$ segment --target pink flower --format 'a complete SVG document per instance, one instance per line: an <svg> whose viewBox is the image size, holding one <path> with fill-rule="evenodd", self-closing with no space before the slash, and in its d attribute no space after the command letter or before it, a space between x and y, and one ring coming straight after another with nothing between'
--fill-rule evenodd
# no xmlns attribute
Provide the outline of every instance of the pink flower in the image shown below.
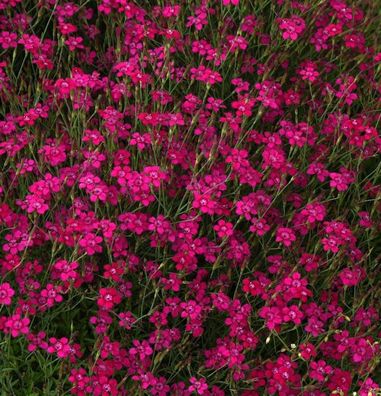
<svg viewBox="0 0 381 396"><path fill-rule="evenodd" d="M6 305L10 305L13 297L15 293L14 289L12 288L8 282L7 282L0 284L0 304Z"/></svg>
<svg viewBox="0 0 381 396"><path fill-rule="evenodd" d="M296 237L292 229L285 227L279 227L276 232L276 242L280 242L281 243L287 247L291 246L292 244L296 239Z"/></svg>
<svg viewBox="0 0 381 396"><path fill-rule="evenodd" d="M201 306L197 304L197 302L193 300L189 300L191 301L181 303L180 306L182 308L181 317L186 318L195 319L199 318L200 314L201 314L202 310Z"/></svg>
<svg viewBox="0 0 381 396"><path fill-rule="evenodd" d="M63 282L67 281L74 280L77 276L78 275L76 271L79 265L77 262L72 262L70 263L65 260L59 260L53 265L54 270L58 272L59 273L59 277Z"/></svg>
<svg viewBox="0 0 381 396"><path fill-rule="evenodd" d="M27 339L29 343L28 346L28 350L29 352L33 352L37 350L37 348L40 348L46 350L48 346L48 345L45 340L46 334L45 332L41 331L36 334L31 333L27 334Z"/></svg>
<svg viewBox="0 0 381 396"><path fill-rule="evenodd" d="M360 283L361 280L364 279L365 275L364 271L360 266L356 266L352 269L350 268L346 268L342 270L339 274L340 279L345 286L355 286Z"/></svg>
<svg viewBox="0 0 381 396"><path fill-rule="evenodd" d="M77 49L84 49L84 47L82 43L83 42L83 38L81 37L76 37L72 36L65 40L65 43L68 47L70 51L74 51Z"/></svg>
<svg viewBox="0 0 381 396"><path fill-rule="evenodd" d="M140 342L140 341L135 339L132 343L133 343L133 347L129 349L129 353L133 355L138 355L141 360L143 360L147 357L151 355L152 355L153 351L148 342L144 341Z"/></svg>
<svg viewBox="0 0 381 396"><path fill-rule="evenodd" d="M310 360L312 358L317 356L317 352L315 346L312 344L310 343L300 344L300 354L302 358L306 360Z"/></svg>
<svg viewBox="0 0 381 396"><path fill-rule="evenodd" d="M119 313L119 325L127 330L130 330L135 322L136 322L136 319L134 315L130 312L123 312Z"/></svg>
<svg viewBox="0 0 381 396"><path fill-rule="evenodd" d="M151 144L151 138L150 134L146 133L142 135L139 133L134 133L133 132L132 137L129 143L132 146L137 146L137 147L139 151L143 151L144 149L149 147Z"/></svg>
<svg viewBox="0 0 381 396"><path fill-rule="evenodd" d="M332 367L327 364L324 360L319 360L318 362L314 361L310 362L310 370L309 374L310 378L317 380L319 382L323 382L326 380L327 376L332 375L333 371Z"/></svg>
<svg viewBox="0 0 381 396"><path fill-rule="evenodd" d="M45 289L41 290L41 296L46 300L46 304L48 307L52 307L55 303L58 303L63 301L63 297L60 293L61 291L61 287L48 283Z"/></svg>
<svg viewBox="0 0 381 396"><path fill-rule="evenodd" d="M258 235L258 236L262 236L266 234L270 229L270 225L268 225L265 219L257 219L253 218L252 220L251 218L251 225L249 229L252 232Z"/></svg>
<svg viewBox="0 0 381 396"><path fill-rule="evenodd" d="M24 318L19 314L14 314L5 321L5 325L7 332L8 332L14 337L24 334L24 335L29 333L29 324L30 322L29 318L25 317Z"/></svg>
<svg viewBox="0 0 381 396"><path fill-rule="evenodd" d="M85 250L88 255L94 255L95 253L99 253L103 250L100 244L103 240L102 237L96 235L92 233L87 233L79 242L79 246L84 250Z"/></svg>
<svg viewBox="0 0 381 396"><path fill-rule="evenodd" d="M365 211L362 211L358 212L358 214L359 218L360 216L359 225L362 227L367 228L371 228L373 225L373 223L368 212Z"/></svg>
<svg viewBox="0 0 381 396"><path fill-rule="evenodd" d="M107 310L111 310L115 305L119 304L122 300L122 295L114 288L108 287L110 288L101 288L99 291L99 295L100 295L97 301L98 306L103 309Z"/></svg>
<svg viewBox="0 0 381 396"><path fill-rule="evenodd" d="M30 213L36 212L39 214L44 214L49 208L49 207L43 199L35 195L30 194L26 196L25 200L25 204L27 212Z"/></svg>
<svg viewBox="0 0 381 396"><path fill-rule="evenodd" d="M279 28L283 31L281 36L285 39L289 39L293 41L295 41L299 36L305 29L305 23L303 19L297 16L294 15L290 18L286 18L278 19Z"/></svg>
<svg viewBox="0 0 381 396"><path fill-rule="evenodd" d="M280 84L271 80L266 80L261 83L256 83L255 88L259 91L256 100L260 101L264 106L276 110L281 106L282 100L282 92Z"/></svg>
<svg viewBox="0 0 381 396"><path fill-rule="evenodd" d="M305 327L305 331L306 331L312 334L312 336L317 337L324 332L323 325L325 324L318 319L314 317L312 317L308 319L308 322L306 326Z"/></svg>
<svg viewBox="0 0 381 396"><path fill-rule="evenodd" d="M335 188L339 191L346 191L348 188L349 184L353 183L355 181L355 177L354 172L350 171L343 167L342 168L341 166L339 174L338 172L333 172L329 173L330 178L331 178L330 182L330 186L331 188Z"/></svg>
<svg viewBox="0 0 381 396"><path fill-rule="evenodd" d="M194 377L191 377L190 380L189 380L192 385L189 386L188 389L190 392L194 392L199 395L203 395L208 390L208 386L205 379L203 378L198 379Z"/></svg>
<svg viewBox="0 0 381 396"><path fill-rule="evenodd" d="M223 81L221 75L217 72L205 67L204 65L200 65L199 67L195 68L194 67L190 69L191 74L191 78L208 84L213 85L217 83L221 83Z"/></svg>
<svg viewBox="0 0 381 396"><path fill-rule="evenodd" d="M1 47L5 50L9 48L16 48L17 46L17 34L12 32L4 31L0 32L0 43Z"/></svg>
<svg viewBox="0 0 381 396"><path fill-rule="evenodd" d="M261 308L259 312L259 317L265 319L265 323L267 327L269 330L273 330L277 328L283 322L281 310L277 307L270 307L266 306L262 308Z"/></svg>
<svg viewBox="0 0 381 396"><path fill-rule="evenodd" d="M117 396L119 392L118 391L118 384L117 380L108 377L104 375L99 375L101 376L96 376L92 377L92 381L93 385L92 387L93 391L92 392L94 396Z"/></svg>
<svg viewBox="0 0 381 396"><path fill-rule="evenodd" d="M310 175L317 175L317 179L321 182L324 182L327 177L329 176L329 172L326 169L324 164L320 163L313 163L308 167L307 172L307 174Z"/></svg>
<svg viewBox="0 0 381 396"><path fill-rule="evenodd" d="M81 395L85 394L88 385L90 381L90 378L86 375L87 373L85 369L81 368L77 369L73 369L70 371L70 375L68 378L69 382L73 384L71 391L71 393Z"/></svg>
<svg viewBox="0 0 381 396"><path fill-rule="evenodd" d="M229 222L227 222L223 220L219 220L218 222L213 228L216 232L219 237L221 238L225 238L229 237L233 235L233 224Z"/></svg>
<svg viewBox="0 0 381 396"><path fill-rule="evenodd" d="M264 163L264 167L270 166L274 168L275 169L281 169L286 163L286 161L284 153L280 148L274 148L266 147L262 154L263 159Z"/></svg>
<svg viewBox="0 0 381 396"><path fill-rule="evenodd" d="M202 213L213 215L216 207L216 203L209 195L196 193L194 194L194 198L193 205L192 203L193 208L199 209Z"/></svg>
<svg viewBox="0 0 381 396"><path fill-rule="evenodd" d="M327 238L324 238L320 241L322 242L324 251L331 251L334 253L335 253L339 252L339 248L343 243L341 240L333 235L332 235Z"/></svg>
<svg viewBox="0 0 381 396"><path fill-rule="evenodd" d="M319 73L317 70L317 64L311 61L306 61L301 66L298 72L299 74L302 78L302 80L306 80L311 82L315 82L319 75Z"/></svg>
<svg viewBox="0 0 381 396"><path fill-rule="evenodd" d="M359 391L359 396L376 396L379 392L381 390L381 386L372 380L372 378L368 377L365 381L361 381L360 383L361 387Z"/></svg>
<svg viewBox="0 0 381 396"><path fill-rule="evenodd" d="M309 223L313 223L317 221L319 222L323 221L326 215L326 210L324 205L317 203L309 203L311 204L307 204L305 208L301 211L301 213L306 219Z"/></svg>
<svg viewBox="0 0 381 396"><path fill-rule="evenodd" d="M47 348L47 352L51 353L56 353L59 358L64 358L68 357L71 353L71 348L69 344L69 340L65 337L58 339L53 337L49 339L49 345Z"/></svg>
<svg viewBox="0 0 381 396"><path fill-rule="evenodd" d="M301 324L302 320L304 316L302 312L300 310L296 305L292 305L289 307L285 307L282 309L283 319L284 322L288 322L292 321L293 322L297 325Z"/></svg>
<svg viewBox="0 0 381 396"><path fill-rule="evenodd" d="M178 275L174 273L171 273L170 272L168 280L167 278L161 278L160 280L163 285L165 290L172 290L176 292L178 292L180 289L182 282L182 281L178 276Z"/></svg>

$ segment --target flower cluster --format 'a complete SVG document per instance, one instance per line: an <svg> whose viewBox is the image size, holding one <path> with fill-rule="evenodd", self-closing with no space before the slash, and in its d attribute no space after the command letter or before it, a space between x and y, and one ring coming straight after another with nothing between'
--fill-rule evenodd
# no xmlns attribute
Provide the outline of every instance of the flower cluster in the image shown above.
<svg viewBox="0 0 381 396"><path fill-rule="evenodd" d="M273 396L381 395L381 277L379 269L381 238L380 106L381 50L377 36L379 25L378 1L327 0L323 1L200 0L196 1L58 0L0 0L0 164L0 297L1 395L70 394L80 396L119 396L132 395L173 396Z"/></svg>

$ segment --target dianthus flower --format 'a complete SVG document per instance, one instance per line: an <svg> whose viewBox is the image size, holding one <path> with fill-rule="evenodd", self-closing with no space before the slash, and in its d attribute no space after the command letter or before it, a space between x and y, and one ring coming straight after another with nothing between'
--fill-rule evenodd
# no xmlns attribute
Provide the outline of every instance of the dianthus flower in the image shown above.
<svg viewBox="0 0 381 396"><path fill-rule="evenodd" d="M9 48L16 48L17 46L17 34L12 32L5 31L1 31L3 32L0 32L0 43L1 47L5 50Z"/></svg>
<svg viewBox="0 0 381 396"><path fill-rule="evenodd" d="M330 181L330 187L335 188L339 191L346 191L348 188L349 184L353 183L355 180L355 175L353 171L349 171L343 167L341 167L339 172L331 172L329 173Z"/></svg>
<svg viewBox="0 0 381 396"><path fill-rule="evenodd" d="M273 330L277 328L283 322L281 310L277 307L270 307L264 306L266 307L261 308L259 312L259 317L265 319L265 323L267 327L269 330Z"/></svg>
<svg viewBox="0 0 381 396"><path fill-rule="evenodd" d="M317 380L319 382L324 382L328 376L332 374L333 370L331 366L327 364L324 360L320 360L318 361L314 361L310 362L310 370L309 374L310 378Z"/></svg>
<svg viewBox="0 0 381 396"><path fill-rule="evenodd" d="M195 377L191 377L190 380L191 385L187 388L190 392L194 392L199 395L201 395L206 394L204 393L208 391L208 386L205 379L204 378L196 379Z"/></svg>
<svg viewBox="0 0 381 396"><path fill-rule="evenodd" d="M54 284L47 284L45 289L42 289L40 295L45 299L47 307L51 307L56 303L62 302L63 298L61 294L60 295L61 289L61 287L53 285Z"/></svg>
<svg viewBox="0 0 381 396"><path fill-rule="evenodd" d="M65 358L69 356L71 352L71 348L69 342L69 340L65 337L63 337L59 339L53 337L49 339L49 345L47 348L47 352L51 353L56 353L58 358Z"/></svg>
<svg viewBox="0 0 381 396"><path fill-rule="evenodd" d="M191 68L191 78L205 83L211 85L213 85L217 83L221 83L223 81L221 75L217 72L205 67L204 65L200 65L199 67L195 68Z"/></svg>
<svg viewBox="0 0 381 396"><path fill-rule="evenodd" d="M153 351L148 342L144 340L141 343L140 341L136 339L132 341L133 347L129 349L129 353L133 355L138 355L141 360L143 360L151 355L152 355Z"/></svg>
<svg viewBox="0 0 381 396"><path fill-rule="evenodd" d="M319 72L317 70L317 64L311 61L306 61L301 65L299 70L298 72L302 79L302 80L306 80L310 82L315 82L319 76Z"/></svg>
<svg viewBox="0 0 381 396"><path fill-rule="evenodd" d="M221 238L225 238L233 235L233 224L229 222L227 222L223 220L219 220L218 222L213 228L216 232L219 237Z"/></svg>
<svg viewBox="0 0 381 396"><path fill-rule="evenodd" d="M28 194L25 198L25 202L24 204L28 213L32 213L35 212L38 214L44 214L49 208L48 204L45 201L45 200L33 194Z"/></svg>
<svg viewBox="0 0 381 396"><path fill-rule="evenodd" d="M84 250L85 250L88 255L94 255L95 253L99 253L103 251L102 246L99 245L102 241L102 237L96 235L92 233L88 233L83 237L81 238L79 242L79 246Z"/></svg>
<svg viewBox="0 0 381 396"><path fill-rule="evenodd" d="M109 287L107 288L101 288L99 291L99 297L97 301L98 306L103 309L107 310L111 310L115 305L119 304L122 300L122 295L115 288Z"/></svg>
<svg viewBox="0 0 381 396"><path fill-rule="evenodd" d="M294 241L296 241L296 237L295 234L292 229L285 227L279 227L276 232L276 242L280 242L281 243L287 247L291 246Z"/></svg>
<svg viewBox="0 0 381 396"><path fill-rule="evenodd" d="M77 269L79 265L77 262L70 262L70 263L65 260L59 260L53 265L53 269L58 272L58 274L59 278L63 281L74 280L77 276L76 268Z"/></svg>
<svg viewBox="0 0 381 396"><path fill-rule="evenodd" d="M5 305L10 305L12 300L13 295L14 297L15 292L8 282L3 282L5 283L0 284L0 304Z"/></svg>
<svg viewBox="0 0 381 396"><path fill-rule="evenodd" d="M301 215L305 217L308 222L311 223L320 222L324 220L326 214L326 210L324 205L323 204L315 203L311 203L306 205L304 209L302 209L301 214Z"/></svg>
<svg viewBox="0 0 381 396"><path fill-rule="evenodd" d="M5 321L5 325L6 331L10 333L12 337L16 337L23 334L24 335L29 333L29 327L30 319L26 317L23 317L19 314L14 314Z"/></svg>
<svg viewBox="0 0 381 396"><path fill-rule="evenodd" d="M280 29L282 30L282 37L285 39L291 39L289 40L295 41L301 34L305 29L305 21L301 18L295 15L294 15L290 18L282 18L277 21Z"/></svg>
<svg viewBox="0 0 381 396"><path fill-rule="evenodd" d="M119 318L119 326L122 327L127 330L130 330L135 322L136 322L136 318L134 316L131 312L122 312L118 314Z"/></svg>

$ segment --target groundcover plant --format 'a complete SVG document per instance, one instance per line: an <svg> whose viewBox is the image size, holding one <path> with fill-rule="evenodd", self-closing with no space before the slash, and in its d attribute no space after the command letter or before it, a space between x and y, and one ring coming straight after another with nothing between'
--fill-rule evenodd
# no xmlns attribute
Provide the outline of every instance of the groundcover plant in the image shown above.
<svg viewBox="0 0 381 396"><path fill-rule="evenodd" d="M381 221L381 139L379 135L381 115L381 2L377 0L172 0L140 1L114 0L0 0L0 394L7 396L71 395L241 396L305 396L344 395L371 396L381 395Z"/></svg>

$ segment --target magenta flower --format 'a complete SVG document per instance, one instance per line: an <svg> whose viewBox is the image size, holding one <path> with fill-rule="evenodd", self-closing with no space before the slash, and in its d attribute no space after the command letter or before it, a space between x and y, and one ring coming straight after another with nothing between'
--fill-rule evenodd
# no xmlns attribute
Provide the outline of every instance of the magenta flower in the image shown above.
<svg viewBox="0 0 381 396"><path fill-rule="evenodd" d="M103 309L108 310L112 309L115 305L119 304L122 300L122 297L120 293L114 288L101 288L99 291L99 295L100 295L97 301L98 306Z"/></svg>
<svg viewBox="0 0 381 396"><path fill-rule="evenodd" d="M213 227L217 234L220 238L224 238L232 236L234 231L233 230L233 224L229 222L227 222L223 220L219 220L217 224Z"/></svg>
<svg viewBox="0 0 381 396"><path fill-rule="evenodd" d="M211 85L222 82L222 78L220 74L202 65L196 68L191 68L191 78L205 83Z"/></svg>
<svg viewBox="0 0 381 396"><path fill-rule="evenodd" d="M87 233L79 242L79 246L84 250L85 250L88 255L94 255L95 253L99 253L103 250L100 244L102 241L102 237L95 235L91 233Z"/></svg>
<svg viewBox="0 0 381 396"><path fill-rule="evenodd" d="M63 301L63 296L59 293L61 292L61 288L52 284L47 284L46 288L42 290L40 294L42 298L43 297L46 302L47 307L52 307L55 303L59 303Z"/></svg>
<svg viewBox="0 0 381 396"><path fill-rule="evenodd" d="M15 294L15 292L8 282L3 282L5 283L0 284L0 304L6 305L10 305L12 300L12 298Z"/></svg>
<svg viewBox="0 0 381 396"><path fill-rule="evenodd" d="M285 227L279 227L276 232L276 242L280 242L281 243L287 247L291 246L296 239L295 233L294 233L292 229Z"/></svg>
<svg viewBox="0 0 381 396"><path fill-rule="evenodd" d="M146 341L140 342L137 340L133 340L133 347L129 349L129 353L133 355L138 355L141 360L144 360L144 358L149 356L152 355L153 351L148 342Z"/></svg>
<svg viewBox="0 0 381 396"><path fill-rule="evenodd" d="M259 316L264 319L265 319L266 326L267 326L269 330L273 330L277 328L283 321L281 311L278 307L270 307L264 306L266 307L261 308L259 312Z"/></svg>
<svg viewBox="0 0 381 396"><path fill-rule="evenodd" d="M69 340L68 339L64 337L59 339L53 337L49 339L49 345L47 348L47 352L51 353L56 353L58 358L65 358L69 356L71 352L71 348L69 344Z"/></svg>
<svg viewBox="0 0 381 396"><path fill-rule="evenodd" d="M77 262L72 262L70 263L65 260L59 260L54 264L53 268L59 273L59 277L63 282L67 281L74 280L77 276L78 275L76 271L79 265Z"/></svg>
<svg viewBox="0 0 381 396"><path fill-rule="evenodd" d="M25 200L25 204L27 212L30 213L36 212L38 214L44 214L49 208L49 207L43 199L35 195L30 194L26 196Z"/></svg>
<svg viewBox="0 0 381 396"><path fill-rule="evenodd" d="M21 335L25 335L29 333L29 327L30 319L26 317L23 317L19 314L14 314L5 321L5 327L7 331L8 332L13 336L11 337L16 337Z"/></svg>
<svg viewBox="0 0 381 396"><path fill-rule="evenodd" d="M202 395L206 393L208 389L208 386L205 379L203 378L198 379L194 377L191 377L189 381L190 381L191 385L187 388L190 392L194 392L199 395Z"/></svg>
<svg viewBox="0 0 381 396"><path fill-rule="evenodd" d="M318 362L314 361L310 362L310 370L309 374L310 378L317 380L319 382L324 382L327 377L333 373L333 370L331 366L327 364L324 360L319 360Z"/></svg>
<svg viewBox="0 0 381 396"><path fill-rule="evenodd" d="M282 31L282 37L285 39L289 39L293 41L295 41L299 36L305 29L306 25L303 19L295 15L294 14L291 18L287 18L279 19L278 21L279 27Z"/></svg>

